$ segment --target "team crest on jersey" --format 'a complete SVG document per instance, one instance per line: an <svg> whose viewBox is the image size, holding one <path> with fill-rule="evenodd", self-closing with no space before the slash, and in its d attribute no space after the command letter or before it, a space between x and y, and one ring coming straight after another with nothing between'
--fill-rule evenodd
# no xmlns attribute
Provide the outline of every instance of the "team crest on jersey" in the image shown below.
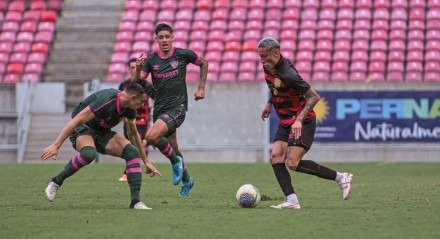
<svg viewBox="0 0 440 239"><path fill-rule="evenodd" d="M174 60L175 61L170 62L170 65L174 68L176 68L178 65L178 61Z"/></svg>
<svg viewBox="0 0 440 239"><path fill-rule="evenodd" d="M155 64L154 66L153 64L153 70L159 70L160 66L159 68L159 65Z"/></svg>
<svg viewBox="0 0 440 239"><path fill-rule="evenodd" d="M281 80L279 78L275 78L274 82L274 86L277 88L279 88L281 85Z"/></svg>

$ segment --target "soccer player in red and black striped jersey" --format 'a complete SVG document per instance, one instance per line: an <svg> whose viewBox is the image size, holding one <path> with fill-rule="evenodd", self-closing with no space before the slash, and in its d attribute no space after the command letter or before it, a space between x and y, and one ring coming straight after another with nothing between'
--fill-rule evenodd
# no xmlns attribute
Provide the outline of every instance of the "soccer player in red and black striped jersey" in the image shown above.
<svg viewBox="0 0 440 239"><path fill-rule="evenodd" d="M349 199L351 188L352 174L348 173L340 173L310 160L303 160L303 157L310 148L313 142L316 126L316 119L313 108L320 98L314 89L305 81L301 77L290 61L282 56L280 52L280 45L278 41L270 37L265 37L258 44L258 52L264 69L266 82L270 90L271 95L261 114L262 119L268 118L273 105L279 119L279 125L276 133L270 158L273 169L278 182L282 190L286 197L286 201L278 205L272 207L278 209L300 209L299 201L292 185L290 175L286 167L294 171L319 176L317 177L336 181L339 185L342 191L342 195L343 199Z"/></svg>
<svg viewBox="0 0 440 239"><path fill-rule="evenodd" d="M151 53L146 59L139 59L139 66L143 67L137 71L136 76L140 73L140 79L146 79L151 72L151 79L154 91L153 98L155 102L153 113L153 124L147 133L147 141L158 149L171 161L173 173L172 180L174 185L183 184L179 194L183 197L187 197L194 184L194 179L190 176L186 167L183 161L183 157L178 148L176 130L184 121L186 113L188 109L188 98L186 82L186 68L188 64L194 64L200 67L200 78L197 90L194 95L194 99L197 101L205 98L205 87L208 68L208 62L191 50L173 47L173 30L171 26L165 23L160 23L155 28L155 39L159 47L159 51Z"/></svg>

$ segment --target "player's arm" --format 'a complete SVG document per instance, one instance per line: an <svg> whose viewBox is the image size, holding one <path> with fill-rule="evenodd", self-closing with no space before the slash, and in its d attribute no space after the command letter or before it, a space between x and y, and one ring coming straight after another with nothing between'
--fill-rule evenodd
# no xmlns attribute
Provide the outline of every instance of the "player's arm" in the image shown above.
<svg viewBox="0 0 440 239"><path fill-rule="evenodd" d="M127 119L128 133L129 139L133 139L131 140L134 141L135 146L138 148L140 156L145 166L147 171L146 172L152 176L159 175L161 178L161 175L159 171L154 167L148 159L143 148L143 146L141 138L137 130L136 126L135 119Z"/></svg>
<svg viewBox="0 0 440 239"><path fill-rule="evenodd" d="M270 115L272 104L272 94L270 94L268 101L264 107L262 111L261 116L262 120L265 121L265 119L269 117Z"/></svg>
<svg viewBox="0 0 440 239"><path fill-rule="evenodd" d="M291 129L292 133L293 133L295 138L299 138L301 136L302 132L302 122L307 115L313 110L313 108L319 100L320 98L316 91L311 87L306 91L304 95L306 99L306 103L303 109L300 113L296 118L295 122L292 124Z"/></svg>
<svg viewBox="0 0 440 239"><path fill-rule="evenodd" d="M55 160L59 149L68 136L72 134L72 133L78 126L87 122L93 119L95 116L90 107L87 107L80 112L66 124L57 138L51 145L44 149L42 154L41 157L42 160L45 160L53 156Z"/></svg>
<svg viewBox="0 0 440 239"><path fill-rule="evenodd" d="M199 60L194 63L200 67L200 76L198 88L195 94L194 95L196 101L200 99L204 99L205 97L205 88L208 70L209 63L204 58L200 57Z"/></svg>
<svg viewBox="0 0 440 239"><path fill-rule="evenodd" d="M320 97L315 90L311 87L310 88L304 95L307 101L306 100L306 104L301 112L298 116L296 120L302 122L305 117L313 110L313 108L320 99Z"/></svg>

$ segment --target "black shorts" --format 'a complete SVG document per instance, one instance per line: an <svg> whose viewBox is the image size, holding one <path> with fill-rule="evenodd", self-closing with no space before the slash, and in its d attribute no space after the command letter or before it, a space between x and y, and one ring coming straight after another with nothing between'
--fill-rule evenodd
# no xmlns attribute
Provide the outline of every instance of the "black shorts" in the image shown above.
<svg viewBox="0 0 440 239"><path fill-rule="evenodd" d="M158 119L160 119L166 123L168 130L167 134L165 136L167 137L171 135L176 132L176 129L181 126L185 119L186 114L186 110L182 107L183 108L179 108L172 110L168 110L160 114L156 117L153 118L154 122Z"/></svg>
<svg viewBox="0 0 440 239"><path fill-rule="evenodd" d="M316 120L315 118L311 118L303 121L303 125L301 137L297 139L295 139L293 133L291 133L291 125L287 126L285 126L279 125L276 133L275 136L274 142L278 140L285 142L288 142L288 146L295 146L302 147L308 150L311 148L314 138L314 136L316 128Z"/></svg>
<svg viewBox="0 0 440 239"><path fill-rule="evenodd" d="M146 137L145 137L148 130L148 125L136 125L137 130L141 138L141 140L146 140ZM128 135L127 125L125 122L123 128L124 137L129 140Z"/></svg>
<svg viewBox="0 0 440 239"><path fill-rule="evenodd" d="M109 129L101 132L94 131L84 124L80 124L75 130L69 137L70 141L72 142L72 146L76 149L76 141L79 136L84 135L89 135L93 138L97 151L102 154L105 154L105 148L110 140L112 138L117 134L116 132Z"/></svg>

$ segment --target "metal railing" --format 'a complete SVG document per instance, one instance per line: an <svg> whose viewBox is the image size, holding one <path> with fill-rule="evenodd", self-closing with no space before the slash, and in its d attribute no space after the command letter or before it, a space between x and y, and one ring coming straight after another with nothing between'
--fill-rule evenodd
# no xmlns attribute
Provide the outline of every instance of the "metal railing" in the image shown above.
<svg viewBox="0 0 440 239"><path fill-rule="evenodd" d="M31 104L35 87L35 84L30 82L26 82L25 85L22 103L20 107L19 106L19 111L17 121L17 163L22 163L26 149L29 130L31 118L30 110L31 108Z"/></svg>

